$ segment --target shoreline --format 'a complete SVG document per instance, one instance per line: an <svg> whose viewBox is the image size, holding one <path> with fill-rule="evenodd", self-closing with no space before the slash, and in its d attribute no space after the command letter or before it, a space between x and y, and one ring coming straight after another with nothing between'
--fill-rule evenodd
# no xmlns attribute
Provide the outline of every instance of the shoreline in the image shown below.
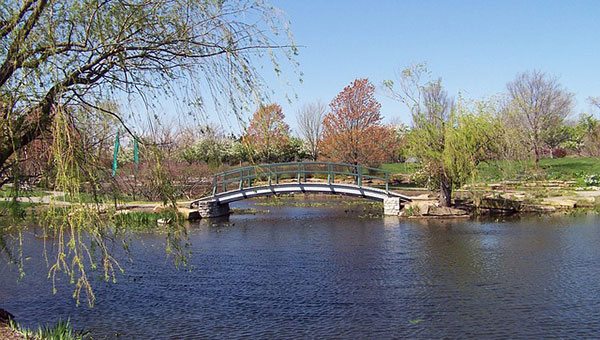
<svg viewBox="0 0 600 340"><path fill-rule="evenodd" d="M391 190L411 196L413 201L405 204L398 217L414 219L472 218L484 216L542 215L565 214L577 211L600 212L600 187L578 187L574 181L503 181L494 183L480 183L467 186L455 191L452 207L439 207L436 193L425 188L413 187L396 187ZM158 213L171 209L160 202L140 201L134 202L102 203L98 205L91 203L74 203L55 199L62 194L48 190L47 195L27 197L19 197L18 201L25 204L23 208L37 211L51 206L64 208L76 204L100 209L100 214L112 211L116 214L126 214L131 212L148 213ZM307 197L329 198L336 197L328 194L284 194L257 199L261 207L289 205L282 201L272 204L264 200L298 199L303 200ZM177 201L177 209L186 219L190 219L195 210L189 208L189 201ZM296 202L289 206L308 207L318 206L323 207L335 205L332 201L307 204ZM243 209L233 208L231 214L268 213L259 209ZM352 202L360 206L360 198L348 200L346 196L338 196L340 201ZM6 202L12 199L7 197L1 197L0 201Z"/></svg>

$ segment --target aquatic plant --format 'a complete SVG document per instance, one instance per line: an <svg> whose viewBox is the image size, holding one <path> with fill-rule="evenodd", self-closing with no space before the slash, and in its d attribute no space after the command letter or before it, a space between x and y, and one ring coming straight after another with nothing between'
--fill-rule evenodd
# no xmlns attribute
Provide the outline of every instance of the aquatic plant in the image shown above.
<svg viewBox="0 0 600 340"><path fill-rule="evenodd" d="M69 319L65 321L59 320L56 324L51 326L45 325L40 326L36 329L32 330L21 326L12 320L9 323L9 327L16 332L22 335L25 339L40 340L75 340L92 339L88 331L75 331L72 326Z"/></svg>

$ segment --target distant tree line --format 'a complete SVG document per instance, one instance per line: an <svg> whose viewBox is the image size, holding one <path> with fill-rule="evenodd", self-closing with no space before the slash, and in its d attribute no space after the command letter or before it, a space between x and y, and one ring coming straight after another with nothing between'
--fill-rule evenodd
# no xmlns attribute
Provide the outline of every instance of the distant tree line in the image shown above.
<svg viewBox="0 0 600 340"><path fill-rule="evenodd" d="M587 156L600 157L600 122L594 115L586 113L575 116L573 112L573 95L561 86L557 79L539 71L521 73L508 83L505 94L484 101L449 96L440 78L432 77L424 64L417 64L402 70L397 79L384 82L383 88L389 96L403 104L410 112L411 124L383 125L380 105L375 98L375 86L366 79L357 79L344 88L327 106L319 101L303 105L296 114L298 135L292 133L281 106L275 103L259 105L243 133L238 135L225 133L220 127L208 124L184 128L164 126L138 135L144 142L141 165L134 169L132 165L132 138L126 136L119 157L120 169L116 187L126 193L134 193L156 200L164 186L140 185L140 183L153 183L151 167L146 165L158 161L148 156L154 150L160 151L163 170L170 173L169 177L179 188L174 195L191 197L205 190L194 184L210 174L227 167L248 164L318 160L378 166L384 163L410 161L418 163L420 170L413 179L441 191L440 204L451 205L452 190L475 178L478 165L482 162L531 160L536 164L544 157ZM77 134L88 147L87 151L95 163L100 182L111 182L109 171L112 160L112 144L119 126L118 119L100 119L103 108L117 111L116 103L104 102L95 111L88 108L85 112L69 111L68 117L74 117ZM26 160L20 168L24 178L42 178L51 186L56 172L50 161L52 150L43 137L22 149ZM600 106L600 100L590 99L593 106ZM104 188L107 193L116 188L113 184Z"/></svg>
<svg viewBox="0 0 600 340"><path fill-rule="evenodd" d="M536 167L542 158L572 155L600 156L600 128L598 119L589 114L573 115L573 94L567 91L556 78L539 71L521 73L508 83L506 93L496 98L485 100L470 100L459 96L455 98L448 95L442 84L442 80L431 76L425 65L417 64L406 68L400 72L398 79L385 81L383 86L391 97L406 105L412 116L412 126L406 130L404 154L418 160L421 170L418 174L422 182L440 191L440 205L447 206L451 205L452 191L476 177L478 163L496 161L516 161L532 159ZM591 99L592 104L598 106L597 99ZM503 162L496 162L495 166L501 167Z"/></svg>

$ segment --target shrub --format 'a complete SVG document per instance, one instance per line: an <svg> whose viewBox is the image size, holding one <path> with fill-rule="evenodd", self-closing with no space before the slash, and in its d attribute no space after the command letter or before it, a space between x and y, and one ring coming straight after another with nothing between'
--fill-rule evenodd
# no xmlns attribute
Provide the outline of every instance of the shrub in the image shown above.
<svg viewBox="0 0 600 340"><path fill-rule="evenodd" d="M586 185L587 186L600 186L600 175L596 174L594 175L589 175L584 178L584 182Z"/></svg>
<svg viewBox="0 0 600 340"><path fill-rule="evenodd" d="M567 155L567 151L563 148L559 147L558 148L554 148L552 151L552 157L555 158L563 158Z"/></svg>

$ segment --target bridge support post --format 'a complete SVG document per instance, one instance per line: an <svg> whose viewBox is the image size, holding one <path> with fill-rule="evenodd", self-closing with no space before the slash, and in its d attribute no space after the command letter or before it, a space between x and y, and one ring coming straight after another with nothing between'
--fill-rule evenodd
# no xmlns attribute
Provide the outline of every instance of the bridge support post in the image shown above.
<svg viewBox="0 0 600 340"><path fill-rule="evenodd" d="M399 215L402 208L402 205L399 197L389 197L384 199L384 215L389 216L397 216Z"/></svg>
<svg viewBox="0 0 600 340"><path fill-rule="evenodd" d="M229 215L230 211L228 202L221 204L217 202L211 201L205 201L203 202L199 202L197 207L199 216L202 218L211 218Z"/></svg>

